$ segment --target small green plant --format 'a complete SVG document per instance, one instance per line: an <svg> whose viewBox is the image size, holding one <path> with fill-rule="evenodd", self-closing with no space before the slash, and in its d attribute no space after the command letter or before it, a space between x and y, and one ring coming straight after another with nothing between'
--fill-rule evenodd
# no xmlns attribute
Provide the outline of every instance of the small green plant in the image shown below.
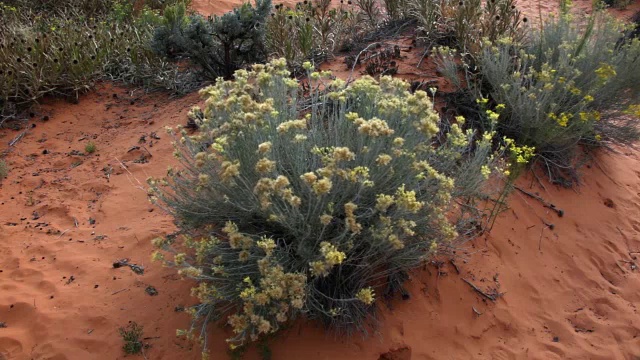
<svg viewBox="0 0 640 360"><path fill-rule="evenodd" d="M193 293L202 302L189 310L194 319L191 328L178 333L190 336L197 330L206 348L206 322L224 318L235 332L228 342L234 348L272 333L303 313L341 332L366 331L375 314L377 294L392 294L401 290L409 271L440 251L447 251L477 232L487 218L477 200L485 195L484 181L499 167L493 154L493 133L479 135L472 130L462 131L460 117L454 124L440 119L426 91L409 92L409 83L386 76L377 81L367 76L349 85L328 73L311 72L312 64L303 64L309 80L305 87L310 98L300 99L298 82L290 77L285 60L275 60L267 64L235 72L235 82L221 82L202 90L207 106L193 109L189 117L199 124L200 133L190 135L183 130L175 151L183 166L170 169L165 179L149 179L151 199L175 216L185 235L182 244L193 251L177 252L171 245L176 237L154 239L154 245L175 255L165 263L179 267L179 273L199 281ZM156 252L153 258L163 260L166 252ZM302 103L311 105L300 113Z"/></svg>
<svg viewBox="0 0 640 360"><path fill-rule="evenodd" d="M97 149L96 145L93 141L89 141L85 146L85 151L87 154L91 154L95 152Z"/></svg>
<svg viewBox="0 0 640 360"><path fill-rule="evenodd" d="M125 327L119 328L119 333L123 340L124 344L122 348L126 354L137 354L142 352L144 345L141 340L143 333L143 327L135 322L130 322L125 329Z"/></svg>
<svg viewBox="0 0 640 360"><path fill-rule="evenodd" d="M7 177L9 173L9 168L5 161L0 159L0 181L1 181Z"/></svg>

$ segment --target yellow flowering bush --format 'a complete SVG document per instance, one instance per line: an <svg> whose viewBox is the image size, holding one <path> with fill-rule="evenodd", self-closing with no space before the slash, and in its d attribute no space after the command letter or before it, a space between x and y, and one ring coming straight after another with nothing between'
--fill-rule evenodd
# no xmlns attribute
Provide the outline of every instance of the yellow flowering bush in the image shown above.
<svg viewBox="0 0 640 360"><path fill-rule="evenodd" d="M464 90L458 80L458 86L469 95L469 100L484 96L491 100L483 103L478 111L501 104L505 107L497 120L497 132L515 140L517 144L535 148L536 158L547 168L552 180L567 185L577 180L574 166L579 145L598 146L604 141L628 143L640 138L640 131L637 125L638 113L631 110L640 101L640 40L636 38L623 38L620 34L627 28L602 11L596 11L586 24L575 21L568 12L551 18L524 45L508 42L487 45L470 68L477 67L479 74L466 74L471 91ZM445 72L453 66L453 52L439 48L441 70Z"/></svg>
<svg viewBox="0 0 640 360"><path fill-rule="evenodd" d="M301 100L298 86L293 86L284 59L236 72L234 81L221 81L201 91L206 100L204 109L193 110L201 132L192 136L183 130L176 146L183 169L171 169L163 181L150 179L152 198L176 217L186 237L182 244L193 251L169 257L156 254L156 258L183 269L181 273L199 281L194 293L201 303L190 310L196 319L191 330L211 320L225 319L235 332L229 343L234 346L278 330L283 323L302 314L342 329L363 329L374 309L376 292L390 293L401 288L408 272L441 249L451 247L479 223L471 221L475 204L483 183L497 167L492 156L492 133L481 136L440 120L426 92L411 93L407 82L384 76L378 81L366 76L349 85L332 80L326 72L305 85L309 96ZM173 239L158 239L154 244L171 253ZM456 199L466 204L458 209Z"/></svg>

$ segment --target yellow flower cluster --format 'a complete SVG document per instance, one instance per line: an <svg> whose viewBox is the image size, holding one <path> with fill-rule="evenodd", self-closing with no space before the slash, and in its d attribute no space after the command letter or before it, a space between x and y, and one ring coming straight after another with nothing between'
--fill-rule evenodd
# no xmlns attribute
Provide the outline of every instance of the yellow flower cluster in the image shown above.
<svg viewBox="0 0 640 360"><path fill-rule="evenodd" d="M257 340L258 336L275 332L279 329L279 324L286 322L292 310L299 311L304 306L306 278L305 274L285 273L280 265L273 262L268 254L266 257L258 261L261 277L257 285L247 276L243 281L244 287L238 296L244 301L242 312L229 316L228 323L236 334L242 336L226 340L234 347L238 341L241 345L247 335L253 341Z"/></svg>
<svg viewBox="0 0 640 360"><path fill-rule="evenodd" d="M631 104L624 112L625 114L634 116L638 118L640 118L640 104Z"/></svg>
<svg viewBox="0 0 640 360"><path fill-rule="evenodd" d="M400 209L407 211L411 213L417 213L424 205L424 203L420 201L417 201L415 191L406 191L404 184L401 187L397 189L395 196L395 202Z"/></svg>
<svg viewBox="0 0 640 360"><path fill-rule="evenodd" d="M535 147L525 146L527 145L520 146L516 146L514 140L509 138L504 137L503 140L505 144L505 148L509 151L517 164L524 164L528 163L530 159L532 159L535 155Z"/></svg>
<svg viewBox="0 0 640 360"><path fill-rule="evenodd" d="M272 143L270 142L265 142L258 145L258 153L263 154L269 153L272 147Z"/></svg>
<svg viewBox="0 0 640 360"><path fill-rule="evenodd" d="M296 120L292 120L284 122L282 122L279 126L278 124L277 131L280 133L285 133L291 130L291 129L300 130L306 130L307 128L307 120L305 119L300 119Z"/></svg>
<svg viewBox="0 0 640 360"><path fill-rule="evenodd" d="M384 120L379 119L375 117L369 120L364 120L363 118L359 118L354 121L354 124L358 125L358 131L363 134L374 137L385 136L389 136L394 134L394 130L388 127L388 123Z"/></svg>
<svg viewBox="0 0 640 360"><path fill-rule="evenodd" d="M315 261L310 263L310 268L311 272L314 276L321 277L327 276L331 268L342 263L346 258L346 254L340 251L332 244L328 242L320 242L320 252L324 260Z"/></svg>
<svg viewBox="0 0 640 360"><path fill-rule="evenodd" d="M355 159L355 154L347 147L337 147L333 149L333 158L335 162L346 161L350 161Z"/></svg>
<svg viewBox="0 0 640 360"><path fill-rule="evenodd" d="M356 298L362 302L367 305L370 305L374 303L375 299L375 293L373 289L374 288L369 287L361 289L356 295Z"/></svg>
<svg viewBox="0 0 640 360"><path fill-rule="evenodd" d="M580 120L584 122L589 121L598 121L602 118L600 112L596 111L592 111L588 112L579 112Z"/></svg>
<svg viewBox="0 0 640 360"><path fill-rule="evenodd" d="M549 119L555 120L557 124L561 127L567 127L569 122L573 117L573 114L563 112L558 115L554 113L549 113L548 115Z"/></svg>
<svg viewBox="0 0 640 360"><path fill-rule="evenodd" d="M355 234L359 234L362 229L362 224L357 223L355 214L354 213L358 206L352 202L349 202L344 205L345 215L345 220L350 231Z"/></svg>
<svg viewBox="0 0 640 360"><path fill-rule="evenodd" d="M220 177L223 182L230 183L233 178L238 176L239 175L240 163L237 161L233 162L229 161L224 161L221 165L221 170Z"/></svg>
<svg viewBox="0 0 640 360"><path fill-rule="evenodd" d="M325 177L313 183L312 187L314 191L317 195L324 195L330 192L331 189L333 185L332 181L329 178Z"/></svg>
<svg viewBox="0 0 640 360"><path fill-rule="evenodd" d="M381 212L383 213L387 211L387 209L395 203L395 198L391 195L382 194L378 194L376 198L376 209Z"/></svg>
<svg viewBox="0 0 640 360"><path fill-rule="evenodd" d="M616 76L617 74L616 70L615 69L612 65L605 63L601 63L599 68L595 70L595 73L600 80L601 82L605 82L609 79Z"/></svg>
<svg viewBox="0 0 640 360"><path fill-rule="evenodd" d="M268 209L272 204L271 200L274 195L278 195L284 200L292 206L296 208L300 206L301 202L301 198L295 195L290 186L290 182L287 177L280 175L274 179L268 178L263 178L259 179L254 187L254 192L257 196L261 205L262 210Z"/></svg>
<svg viewBox="0 0 640 360"><path fill-rule="evenodd" d="M276 162L271 160L267 158L262 158L256 163L255 168L255 170L259 173L264 174L273 171L275 168Z"/></svg>
<svg viewBox="0 0 640 360"><path fill-rule="evenodd" d="M232 222L227 222L223 228L222 231L227 234L229 246L233 249L237 249L248 250L254 245L254 241L248 236L241 234L236 224Z"/></svg>
<svg viewBox="0 0 640 360"><path fill-rule="evenodd" d="M381 166L385 166L389 164L392 160L392 158L390 155L386 154L379 154L377 158L376 159L376 163Z"/></svg>

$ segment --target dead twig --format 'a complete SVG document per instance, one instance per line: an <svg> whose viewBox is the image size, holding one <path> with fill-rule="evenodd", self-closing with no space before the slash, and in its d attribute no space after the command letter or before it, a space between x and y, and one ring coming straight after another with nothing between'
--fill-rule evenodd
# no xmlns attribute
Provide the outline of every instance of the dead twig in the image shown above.
<svg viewBox="0 0 640 360"><path fill-rule="evenodd" d="M624 274L626 274L627 273L625 269L619 264L620 263L616 261L615 263L623 273Z"/></svg>
<svg viewBox="0 0 640 360"><path fill-rule="evenodd" d="M141 147L148 153L149 157L152 157L152 155L148 149L144 146Z"/></svg>
<svg viewBox="0 0 640 360"><path fill-rule="evenodd" d="M129 288L126 288L122 289L112 293L111 295L115 295L122 292L129 290Z"/></svg>
<svg viewBox="0 0 640 360"><path fill-rule="evenodd" d="M542 203L543 206L548 208L554 211L559 217L563 217L564 213L564 211L558 208L553 204L548 202L541 197L537 195L527 191L519 187L514 185L514 188L533 199L537 200Z"/></svg>
<svg viewBox="0 0 640 360"><path fill-rule="evenodd" d="M127 172L130 177L129 180L132 185L137 188L141 190L146 192L146 190L142 183L138 180L124 164L117 158L115 158L115 159L123 169ZM138 184L137 186L134 184L131 178L133 178Z"/></svg>
<svg viewBox="0 0 640 360"><path fill-rule="evenodd" d="M460 274L460 271L457 265L453 259L451 259L450 262L451 264L454 268L457 274Z"/></svg>
<svg viewBox="0 0 640 360"><path fill-rule="evenodd" d="M539 239L538 250L541 251L541 243L544 229L546 228L544 227L542 227Z"/></svg>
<svg viewBox="0 0 640 360"><path fill-rule="evenodd" d="M348 78L346 83L349 84L352 82L353 73L354 73L356 67L360 62L360 57L368 51L371 48L382 44L379 42L375 42L370 44L358 53L358 54L354 59L354 61Z"/></svg>
<svg viewBox="0 0 640 360"><path fill-rule="evenodd" d="M488 294L480 289L478 287L468 280L464 278L462 278L463 281L473 288L477 293L490 300L494 302L498 299L497 298L495 295L489 294Z"/></svg>
<svg viewBox="0 0 640 360"><path fill-rule="evenodd" d="M13 140L9 142L9 147L12 147L18 142L27 134L28 130L29 129L25 130L14 138Z"/></svg>

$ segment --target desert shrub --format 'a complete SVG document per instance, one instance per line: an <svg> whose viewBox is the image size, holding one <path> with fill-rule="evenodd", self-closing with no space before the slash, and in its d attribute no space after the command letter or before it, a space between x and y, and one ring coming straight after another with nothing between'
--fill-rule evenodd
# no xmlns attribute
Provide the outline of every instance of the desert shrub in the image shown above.
<svg viewBox="0 0 640 360"><path fill-rule="evenodd" d="M161 10L176 3L180 2L184 3L188 6L191 2L187 0L139 0L135 1L129 0L3 0L3 3L7 6L22 10L26 10L41 14L54 15L67 15L73 12L76 16L95 17L100 17L109 16L114 20L118 20L131 19L135 13L145 8L153 10Z"/></svg>
<svg viewBox="0 0 640 360"><path fill-rule="evenodd" d="M371 27L375 28L381 20L382 15L380 5L377 0L353 0L353 2L357 7L369 23Z"/></svg>
<svg viewBox="0 0 640 360"><path fill-rule="evenodd" d="M640 40L635 39L619 42L624 26L603 12L599 12L585 25L580 25L568 14L547 20L528 45L519 46L506 38L493 45L487 44L477 59L478 74L467 74L467 81L471 88L470 99L486 96L490 104L506 104L498 129L501 134L512 138L519 144L535 147L538 158L546 167L551 178L565 184L569 184L577 179L574 166L579 145L598 146L605 141L629 143L638 139L640 132L638 125L640 93ZM454 73L454 57L445 50L445 55L440 57L441 72L450 74Z"/></svg>
<svg viewBox="0 0 640 360"><path fill-rule="evenodd" d="M352 4L341 4L333 8L330 0L320 0L316 2L310 1L298 4L292 9L281 4L275 6L273 13L267 22L266 43L269 55L276 58L284 58L292 68L301 70L302 63L309 60L318 63L330 57L357 31L359 20Z"/></svg>
<svg viewBox="0 0 640 360"><path fill-rule="evenodd" d="M9 172L9 167L4 160L0 160L0 181L4 179L8 176Z"/></svg>
<svg viewBox="0 0 640 360"><path fill-rule="evenodd" d="M387 17L392 20L396 20L401 19L408 16L408 0L384 0L384 4L386 12Z"/></svg>
<svg viewBox="0 0 640 360"><path fill-rule="evenodd" d="M426 0L408 0L409 15L419 21L422 41L426 43L428 48L436 44L445 45L456 48L463 53L473 56L481 50L483 41L493 42L502 37L509 37L517 41L524 39L525 33L521 26L522 21L527 21L517 8L515 0L494 0L490 1L472 0L444 0L440 1Z"/></svg>
<svg viewBox="0 0 640 360"><path fill-rule="evenodd" d="M175 151L183 166L169 169L166 179L149 179L151 198L175 216L185 236L184 241L174 245L176 237L154 239L155 245L176 255L166 263L179 267L181 274L199 281L193 292L201 302L189 310L195 319L190 329L179 333L191 335L198 328L206 346L206 323L225 317L236 335L228 340L233 347L278 330L287 321L303 314L341 331L367 330L375 313L376 293L390 294L401 289L409 271L439 251L452 247L465 235L470 235L486 218L476 205L484 183L495 167L491 132L480 136L471 130L463 132L458 124L441 121L425 91L409 92L409 83L384 76L378 81L366 76L347 86L343 80L330 80L330 73L309 73L309 108L300 112L297 81L291 78L283 59L236 72L234 82L220 82L201 91L207 100L205 109L194 108L189 116L200 125L200 133L189 135L184 129ZM156 259L164 259L164 251L153 255Z"/></svg>
<svg viewBox="0 0 640 360"><path fill-rule="evenodd" d="M152 39L151 46L156 53L161 54L169 58L173 58L185 51L183 43L184 34L185 30L190 23L190 19L187 12L187 6L183 3L179 3L172 6L166 7L160 19L159 25L154 31L154 35Z"/></svg>
<svg viewBox="0 0 640 360"><path fill-rule="evenodd" d="M9 116L17 110L31 105L46 95L62 95L76 98L81 93L91 88L97 79L117 80L150 88L160 88L178 91L183 87L177 67L168 63L148 48L154 26L142 21L133 21L122 23L107 21L103 18L84 19L71 13L66 16L41 16L29 11L4 6L0 8L3 18L0 28L0 107L2 116Z"/></svg>
<svg viewBox="0 0 640 360"><path fill-rule="evenodd" d="M249 64L262 62L266 61L265 38L265 24L271 9L271 0L256 0L255 8L249 3L245 3L232 11L220 16L214 16L207 19L196 13L186 15L184 4L179 4L165 8L162 25L156 29L153 42L153 48L157 53L171 57L177 53L185 56L195 64L199 66L208 78L214 79L218 77L231 78L234 71Z"/></svg>

